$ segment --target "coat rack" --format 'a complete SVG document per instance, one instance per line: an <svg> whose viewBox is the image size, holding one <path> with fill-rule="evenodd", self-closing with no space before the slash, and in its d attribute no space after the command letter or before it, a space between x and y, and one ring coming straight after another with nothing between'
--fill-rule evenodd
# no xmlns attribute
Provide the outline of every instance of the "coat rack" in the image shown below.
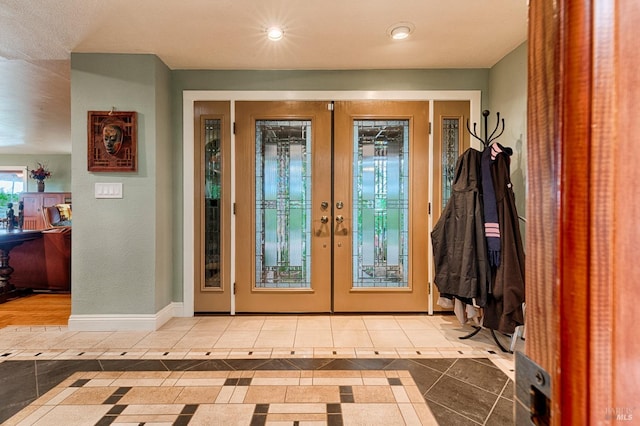
<svg viewBox="0 0 640 426"><path fill-rule="evenodd" d="M468 119L466 123L466 126L471 136L478 140L482 143L484 148L487 148L491 143L502 135L505 129L505 123L504 118L500 119L500 113L496 112L497 120L496 125L491 134L488 134L488 118L490 114L490 110L483 110L482 114L484 118L484 138L480 137L476 129L477 123L473 122L473 130L471 130ZM520 327L518 327L512 336L510 348L508 349L500 342L493 329L490 329L491 334L498 347L504 352L508 352L513 353L515 347L515 343L518 337L520 331ZM473 325L474 331L464 336L458 338L460 339L468 339L479 333L482 329L482 327Z"/></svg>
<svg viewBox="0 0 640 426"><path fill-rule="evenodd" d="M477 123L474 122L473 127L473 132L469 126L469 120L467 119L466 125L469 132L471 136L472 136L481 142L485 148L489 146L494 140L501 136L505 129L504 118L500 119L500 113L496 112L497 118L496 126L492 132L488 137L488 117L490 114L490 110L483 110L482 114L484 118L484 139L477 135L476 127ZM496 136L496 134L496 133L500 127L500 131Z"/></svg>

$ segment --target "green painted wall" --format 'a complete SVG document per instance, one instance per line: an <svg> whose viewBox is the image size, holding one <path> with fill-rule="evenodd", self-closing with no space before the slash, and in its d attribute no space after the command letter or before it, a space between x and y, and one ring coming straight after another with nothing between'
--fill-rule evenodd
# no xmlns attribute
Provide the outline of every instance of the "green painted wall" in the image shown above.
<svg viewBox="0 0 640 426"><path fill-rule="evenodd" d="M167 166L171 143L169 135L170 109L168 98L169 88L169 69L152 55L86 54L71 54L72 188L74 199L74 233L72 243L72 315L103 314L154 314L171 301L172 283L171 258L172 232L164 210L168 200L173 198L169 182L173 175ZM113 107L120 111L136 111L138 115L138 171L133 173L91 173L87 171L87 111L107 111ZM94 186L96 182L122 183L124 197L120 199L95 199Z"/></svg>
<svg viewBox="0 0 640 426"><path fill-rule="evenodd" d="M52 174L50 178L45 181L45 190L49 192L67 192L71 191L71 154L39 155L7 155L3 154L0 158L0 166L25 166L30 170L36 168L38 163L45 164ZM37 192L37 183L34 179L28 178L26 192Z"/></svg>
<svg viewBox="0 0 640 426"><path fill-rule="evenodd" d="M527 43L525 42L502 59L490 70L489 79L489 107L492 113L489 122L489 126L495 125L495 112L500 112L505 121L505 131L498 141L503 145L511 147L514 151L511 161L511 177L519 216L526 218L527 146ZM526 236L526 223L521 220L520 225L524 239Z"/></svg>
<svg viewBox="0 0 640 426"><path fill-rule="evenodd" d="M72 54L71 68L72 130L73 157L72 162L72 187L74 198L73 279L73 314L154 314L172 301L178 302L183 300L182 229L183 224L182 209L182 92L186 90L481 90L483 108L489 108L490 69L442 70L360 70L338 71L261 71L169 70L154 55ZM120 111L138 111L138 146L139 160L137 173L90 173L86 171L86 116L88 110L110 110L113 106ZM94 199L95 182L123 182L125 198L113 200Z"/></svg>

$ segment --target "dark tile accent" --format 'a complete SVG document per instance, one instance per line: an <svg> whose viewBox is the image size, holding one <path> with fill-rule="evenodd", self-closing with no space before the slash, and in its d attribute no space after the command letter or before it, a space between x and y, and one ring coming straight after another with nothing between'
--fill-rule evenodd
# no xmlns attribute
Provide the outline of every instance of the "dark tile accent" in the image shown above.
<svg viewBox="0 0 640 426"><path fill-rule="evenodd" d="M327 415L327 425L330 426L343 426L343 418L341 413L339 414L331 414Z"/></svg>
<svg viewBox="0 0 640 426"><path fill-rule="evenodd" d="M165 361L159 360L99 360L103 371L169 371L168 367L165 365Z"/></svg>
<svg viewBox="0 0 640 426"><path fill-rule="evenodd" d="M186 404L182 409L175 422L173 422L173 426L184 426L188 425L192 418L194 413L198 410L199 404Z"/></svg>
<svg viewBox="0 0 640 426"><path fill-rule="evenodd" d="M231 366L233 370L256 370L262 365L266 363L272 359L228 359L224 361Z"/></svg>
<svg viewBox="0 0 640 426"><path fill-rule="evenodd" d="M78 371L101 371L100 363L96 360L69 360L64 362L53 360L40 360L35 361L39 395L46 393L72 374Z"/></svg>
<svg viewBox="0 0 640 426"><path fill-rule="evenodd" d="M199 406L198 404L187 404L183 409L180 414L183 415L192 415L195 413Z"/></svg>
<svg viewBox="0 0 640 426"><path fill-rule="evenodd" d="M331 361L324 366L318 369L321 370L362 370L367 368L363 368L362 364L358 364L353 361L355 360L347 359L336 359Z"/></svg>
<svg viewBox="0 0 640 426"><path fill-rule="evenodd" d="M439 424L449 426L476 426L481 425L481 423L477 423L439 404L432 402L428 402L429 408Z"/></svg>
<svg viewBox="0 0 640 426"><path fill-rule="evenodd" d="M131 390L131 387L120 387L115 391L114 391L113 395L116 395L123 396Z"/></svg>
<svg viewBox="0 0 640 426"><path fill-rule="evenodd" d="M490 359L486 358L473 358L474 361L485 364L492 367L497 368L493 362Z"/></svg>
<svg viewBox="0 0 640 426"><path fill-rule="evenodd" d="M341 404L329 403L331 404L327 404L327 408L326 409L328 414L337 414L341 413Z"/></svg>
<svg viewBox="0 0 640 426"><path fill-rule="evenodd" d="M502 397L512 401L514 400L515 396L514 394L515 392L514 382L512 380L508 380L508 382L503 391L501 395Z"/></svg>
<svg viewBox="0 0 640 426"><path fill-rule="evenodd" d="M325 366L332 361L332 359L316 358L294 358L286 360L295 367L300 370L315 370L320 369Z"/></svg>
<svg viewBox="0 0 640 426"><path fill-rule="evenodd" d="M251 384L251 378L240 378L238 381L237 387L238 386L250 386Z"/></svg>
<svg viewBox="0 0 640 426"><path fill-rule="evenodd" d="M0 393L2 402L0 405L0 424L28 405L37 399L38 395L37 388L35 361L6 361L0 364Z"/></svg>
<svg viewBox="0 0 640 426"><path fill-rule="evenodd" d="M487 422L488 425L497 426L505 425L506 426L514 424L514 402L508 400L504 398L499 398L499 399L490 416Z"/></svg>
<svg viewBox="0 0 640 426"><path fill-rule="evenodd" d="M474 361L473 359L461 358L456 361L446 373L447 375L470 384L477 386L494 394L500 395L508 379L498 368Z"/></svg>
<svg viewBox="0 0 640 426"><path fill-rule="evenodd" d="M227 378L225 381L223 386L235 386L238 384L239 378Z"/></svg>
<svg viewBox="0 0 640 426"><path fill-rule="evenodd" d="M424 395L442 375L442 373L426 366L408 359L397 359L388 365L387 370L406 370L410 372L421 393Z"/></svg>
<svg viewBox="0 0 640 426"><path fill-rule="evenodd" d="M353 403L355 402L353 394L340 394L340 402L343 403Z"/></svg>
<svg viewBox="0 0 640 426"><path fill-rule="evenodd" d="M123 396L132 388L130 387L120 387L115 391L114 391L112 395L107 398L103 404L117 404L122 397Z"/></svg>
<svg viewBox="0 0 640 426"><path fill-rule="evenodd" d="M223 360L219 360L163 360L164 363L170 371L230 371L235 369Z"/></svg>
<svg viewBox="0 0 640 426"><path fill-rule="evenodd" d="M100 419L95 425L96 426L107 426L112 424L117 418L117 416L112 416L106 415Z"/></svg>
<svg viewBox="0 0 640 426"><path fill-rule="evenodd" d="M78 380L76 380L72 385L71 383L70 387L82 387L91 380L87 379L80 379Z"/></svg>
<svg viewBox="0 0 640 426"><path fill-rule="evenodd" d="M255 368L255 370L298 370L297 366L291 363L286 359L270 359L262 364Z"/></svg>
<svg viewBox="0 0 640 426"><path fill-rule="evenodd" d="M108 405L113 404L117 404L122 397L121 395L110 395L103 403L103 404Z"/></svg>
<svg viewBox="0 0 640 426"><path fill-rule="evenodd" d="M353 389L352 386L339 386L340 400L341 403L354 403L355 401L353 393Z"/></svg>
<svg viewBox="0 0 640 426"><path fill-rule="evenodd" d="M190 422L192 418L192 415L178 415L177 419L174 421L173 426L187 426Z"/></svg>
<svg viewBox="0 0 640 426"><path fill-rule="evenodd" d="M402 382L400 378L388 378L388 381L389 385L394 386L402 386Z"/></svg>
<svg viewBox="0 0 640 426"><path fill-rule="evenodd" d="M368 370L381 370L385 369L388 365L394 361L394 359L380 358L375 358L373 359L352 359L351 361L358 366L362 368L359 369Z"/></svg>
<svg viewBox="0 0 640 426"><path fill-rule="evenodd" d="M256 404L250 425L251 426L263 426L266 424L268 409L269 411L269 404Z"/></svg>
<svg viewBox="0 0 640 426"><path fill-rule="evenodd" d="M254 410L254 414L267 414L269 409L269 404L256 404L256 406Z"/></svg>
<svg viewBox="0 0 640 426"><path fill-rule="evenodd" d="M445 375L429 390L425 397L429 401L433 401L459 413L479 423L484 423L490 412L498 396L494 394L472 386L467 383Z"/></svg>
<svg viewBox="0 0 640 426"><path fill-rule="evenodd" d="M127 406L128 405L114 405L107 413L107 415L118 415L122 413Z"/></svg>
<svg viewBox="0 0 640 426"><path fill-rule="evenodd" d="M417 359L412 359L413 362L420 364L424 366L441 372L445 372L456 360L456 358L419 358Z"/></svg>

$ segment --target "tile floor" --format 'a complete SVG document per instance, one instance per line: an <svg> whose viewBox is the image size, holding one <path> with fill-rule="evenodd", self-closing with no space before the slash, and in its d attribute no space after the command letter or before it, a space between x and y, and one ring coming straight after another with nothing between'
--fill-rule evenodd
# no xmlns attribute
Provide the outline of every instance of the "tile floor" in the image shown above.
<svg viewBox="0 0 640 426"><path fill-rule="evenodd" d="M209 316L173 319L156 332L73 332L64 327L6 327L0 331L0 422L10 425L105 425L109 424L240 425L430 425L513 425L513 355L501 352L485 329L471 339L461 340L473 328L460 325L452 315L332 315L255 316Z"/></svg>

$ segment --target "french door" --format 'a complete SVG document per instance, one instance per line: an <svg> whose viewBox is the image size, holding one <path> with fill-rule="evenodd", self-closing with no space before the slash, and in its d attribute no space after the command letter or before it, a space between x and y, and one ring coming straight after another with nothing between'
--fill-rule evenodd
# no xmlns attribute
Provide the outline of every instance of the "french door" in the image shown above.
<svg viewBox="0 0 640 426"><path fill-rule="evenodd" d="M235 102L236 202L235 300L237 312L381 312L426 311L428 304L428 133L428 102L363 101L317 102L279 102Z"/></svg>

